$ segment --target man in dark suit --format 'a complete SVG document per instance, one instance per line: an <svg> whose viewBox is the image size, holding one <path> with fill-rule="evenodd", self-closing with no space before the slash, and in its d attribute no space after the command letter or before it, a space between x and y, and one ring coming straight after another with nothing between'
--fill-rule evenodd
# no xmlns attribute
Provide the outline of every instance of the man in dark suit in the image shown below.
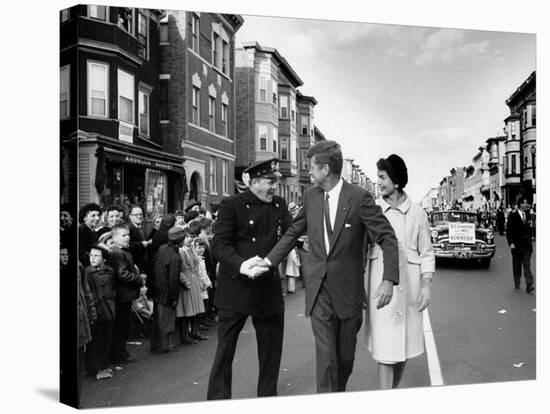
<svg viewBox="0 0 550 414"><path fill-rule="evenodd" d="M344 391L353 367L357 335L362 323L362 309L366 298L364 288L364 257L367 234L383 248L384 273L383 279L377 290L377 307L381 308L391 301L394 284L399 284L398 263L398 247L396 237L392 227L366 189L345 182L341 177L343 161L340 146L334 141L321 141L313 146L308 153L310 160L310 177L314 186L305 192L303 206L291 227L266 257L266 263L274 267L287 255L301 235L307 232L310 249L303 265L306 300L306 315L310 317L316 345L316 364L317 392Z"/></svg>
<svg viewBox="0 0 550 414"><path fill-rule="evenodd" d="M530 262L533 248L532 243L532 239L530 223L530 219L528 214L530 207L528 200L524 197L520 197L518 204L519 208L509 215L506 232L506 236L511 250L513 262L513 273L515 289L520 289L521 274L523 269L526 285L526 289L527 293L534 293L534 279L530 267Z"/></svg>
<svg viewBox="0 0 550 414"><path fill-rule="evenodd" d="M149 261L148 253L152 240L146 240L146 236L143 227L143 214L142 209L138 206L133 206L130 210L129 218L130 222L128 226L130 234L130 249L134 262L142 273L147 273L148 269L147 268Z"/></svg>
<svg viewBox="0 0 550 414"><path fill-rule="evenodd" d="M232 364L239 335L248 317L252 317L258 345L259 373L257 396L276 396L282 349L284 320L284 303L278 271L264 267L253 268L253 265L268 253L291 224L292 219L289 213L284 199L275 195L279 174L277 159L272 159L248 167L245 171L250 177L249 189L242 193L223 199L218 211L218 218L213 228L212 253L220 265L215 296L215 305L218 310L218 342L209 380L207 399L231 399Z"/></svg>

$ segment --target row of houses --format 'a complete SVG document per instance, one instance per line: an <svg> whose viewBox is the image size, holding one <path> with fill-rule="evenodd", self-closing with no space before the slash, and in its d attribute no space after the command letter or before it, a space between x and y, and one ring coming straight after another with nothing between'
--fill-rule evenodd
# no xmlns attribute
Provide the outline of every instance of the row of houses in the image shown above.
<svg viewBox="0 0 550 414"><path fill-rule="evenodd" d="M190 199L198 200L208 207L212 207L228 196L242 189L242 170L256 161L278 157L283 176L278 190L289 201L299 202L309 183L307 151L317 141L326 139L315 123L316 98L299 92L303 81L277 49L253 42L236 45L235 35L245 21L241 15L90 5L80 5L60 11L60 66L61 202L112 204L140 204L149 220L154 216L185 207ZM346 159L343 174L347 180L375 191L373 183L352 159Z"/></svg>
<svg viewBox="0 0 550 414"><path fill-rule="evenodd" d="M517 88L505 102L511 113L504 121L503 133L489 138L476 150L470 165L452 168L449 175L442 178L438 186L431 188L421 202L422 207L428 210L449 208L457 205L469 210L505 208L514 205L519 196L525 196L536 205L536 73L535 71Z"/></svg>

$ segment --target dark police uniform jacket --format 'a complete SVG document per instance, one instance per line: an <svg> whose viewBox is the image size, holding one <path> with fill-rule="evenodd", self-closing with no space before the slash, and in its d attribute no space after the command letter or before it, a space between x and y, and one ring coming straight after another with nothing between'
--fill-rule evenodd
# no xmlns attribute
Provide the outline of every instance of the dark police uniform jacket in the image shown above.
<svg viewBox="0 0 550 414"><path fill-rule="evenodd" d="M246 260L257 255L262 258L266 256L289 227L292 221L285 200L278 196L274 196L271 203L263 202L249 190L242 193L223 199L218 210L218 217L213 229L212 253L220 264L217 289L215 296L215 305L220 309L229 310L253 316L265 316L284 311L284 304L278 270L273 269L255 279L251 279L247 276L240 273L241 264Z"/></svg>

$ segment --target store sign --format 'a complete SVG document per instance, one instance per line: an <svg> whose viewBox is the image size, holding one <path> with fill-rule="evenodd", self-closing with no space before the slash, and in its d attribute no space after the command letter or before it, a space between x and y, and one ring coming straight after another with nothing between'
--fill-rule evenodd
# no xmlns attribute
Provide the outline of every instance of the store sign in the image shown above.
<svg viewBox="0 0 550 414"><path fill-rule="evenodd" d="M170 171L175 168L170 164L165 163L157 161L154 161L128 155L124 157L124 162L138 165L156 169L168 170Z"/></svg>
<svg viewBox="0 0 550 414"><path fill-rule="evenodd" d="M471 244L475 243L475 224L471 223L463 223L449 222L449 243L467 243Z"/></svg>
<svg viewBox="0 0 550 414"><path fill-rule="evenodd" d="M133 136L134 126L131 124L121 121L119 121L119 140L126 142L133 143Z"/></svg>

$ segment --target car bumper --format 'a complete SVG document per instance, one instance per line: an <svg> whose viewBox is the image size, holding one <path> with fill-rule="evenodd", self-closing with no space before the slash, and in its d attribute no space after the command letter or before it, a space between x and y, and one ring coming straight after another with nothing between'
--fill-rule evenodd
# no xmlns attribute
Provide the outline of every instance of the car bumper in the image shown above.
<svg viewBox="0 0 550 414"><path fill-rule="evenodd" d="M450 250L434 249L434 254L436 258L449 258L466 260L483 259L489 259L493 257L495 253L494 249L487 248L482 251L480 250Z"/></svg>

